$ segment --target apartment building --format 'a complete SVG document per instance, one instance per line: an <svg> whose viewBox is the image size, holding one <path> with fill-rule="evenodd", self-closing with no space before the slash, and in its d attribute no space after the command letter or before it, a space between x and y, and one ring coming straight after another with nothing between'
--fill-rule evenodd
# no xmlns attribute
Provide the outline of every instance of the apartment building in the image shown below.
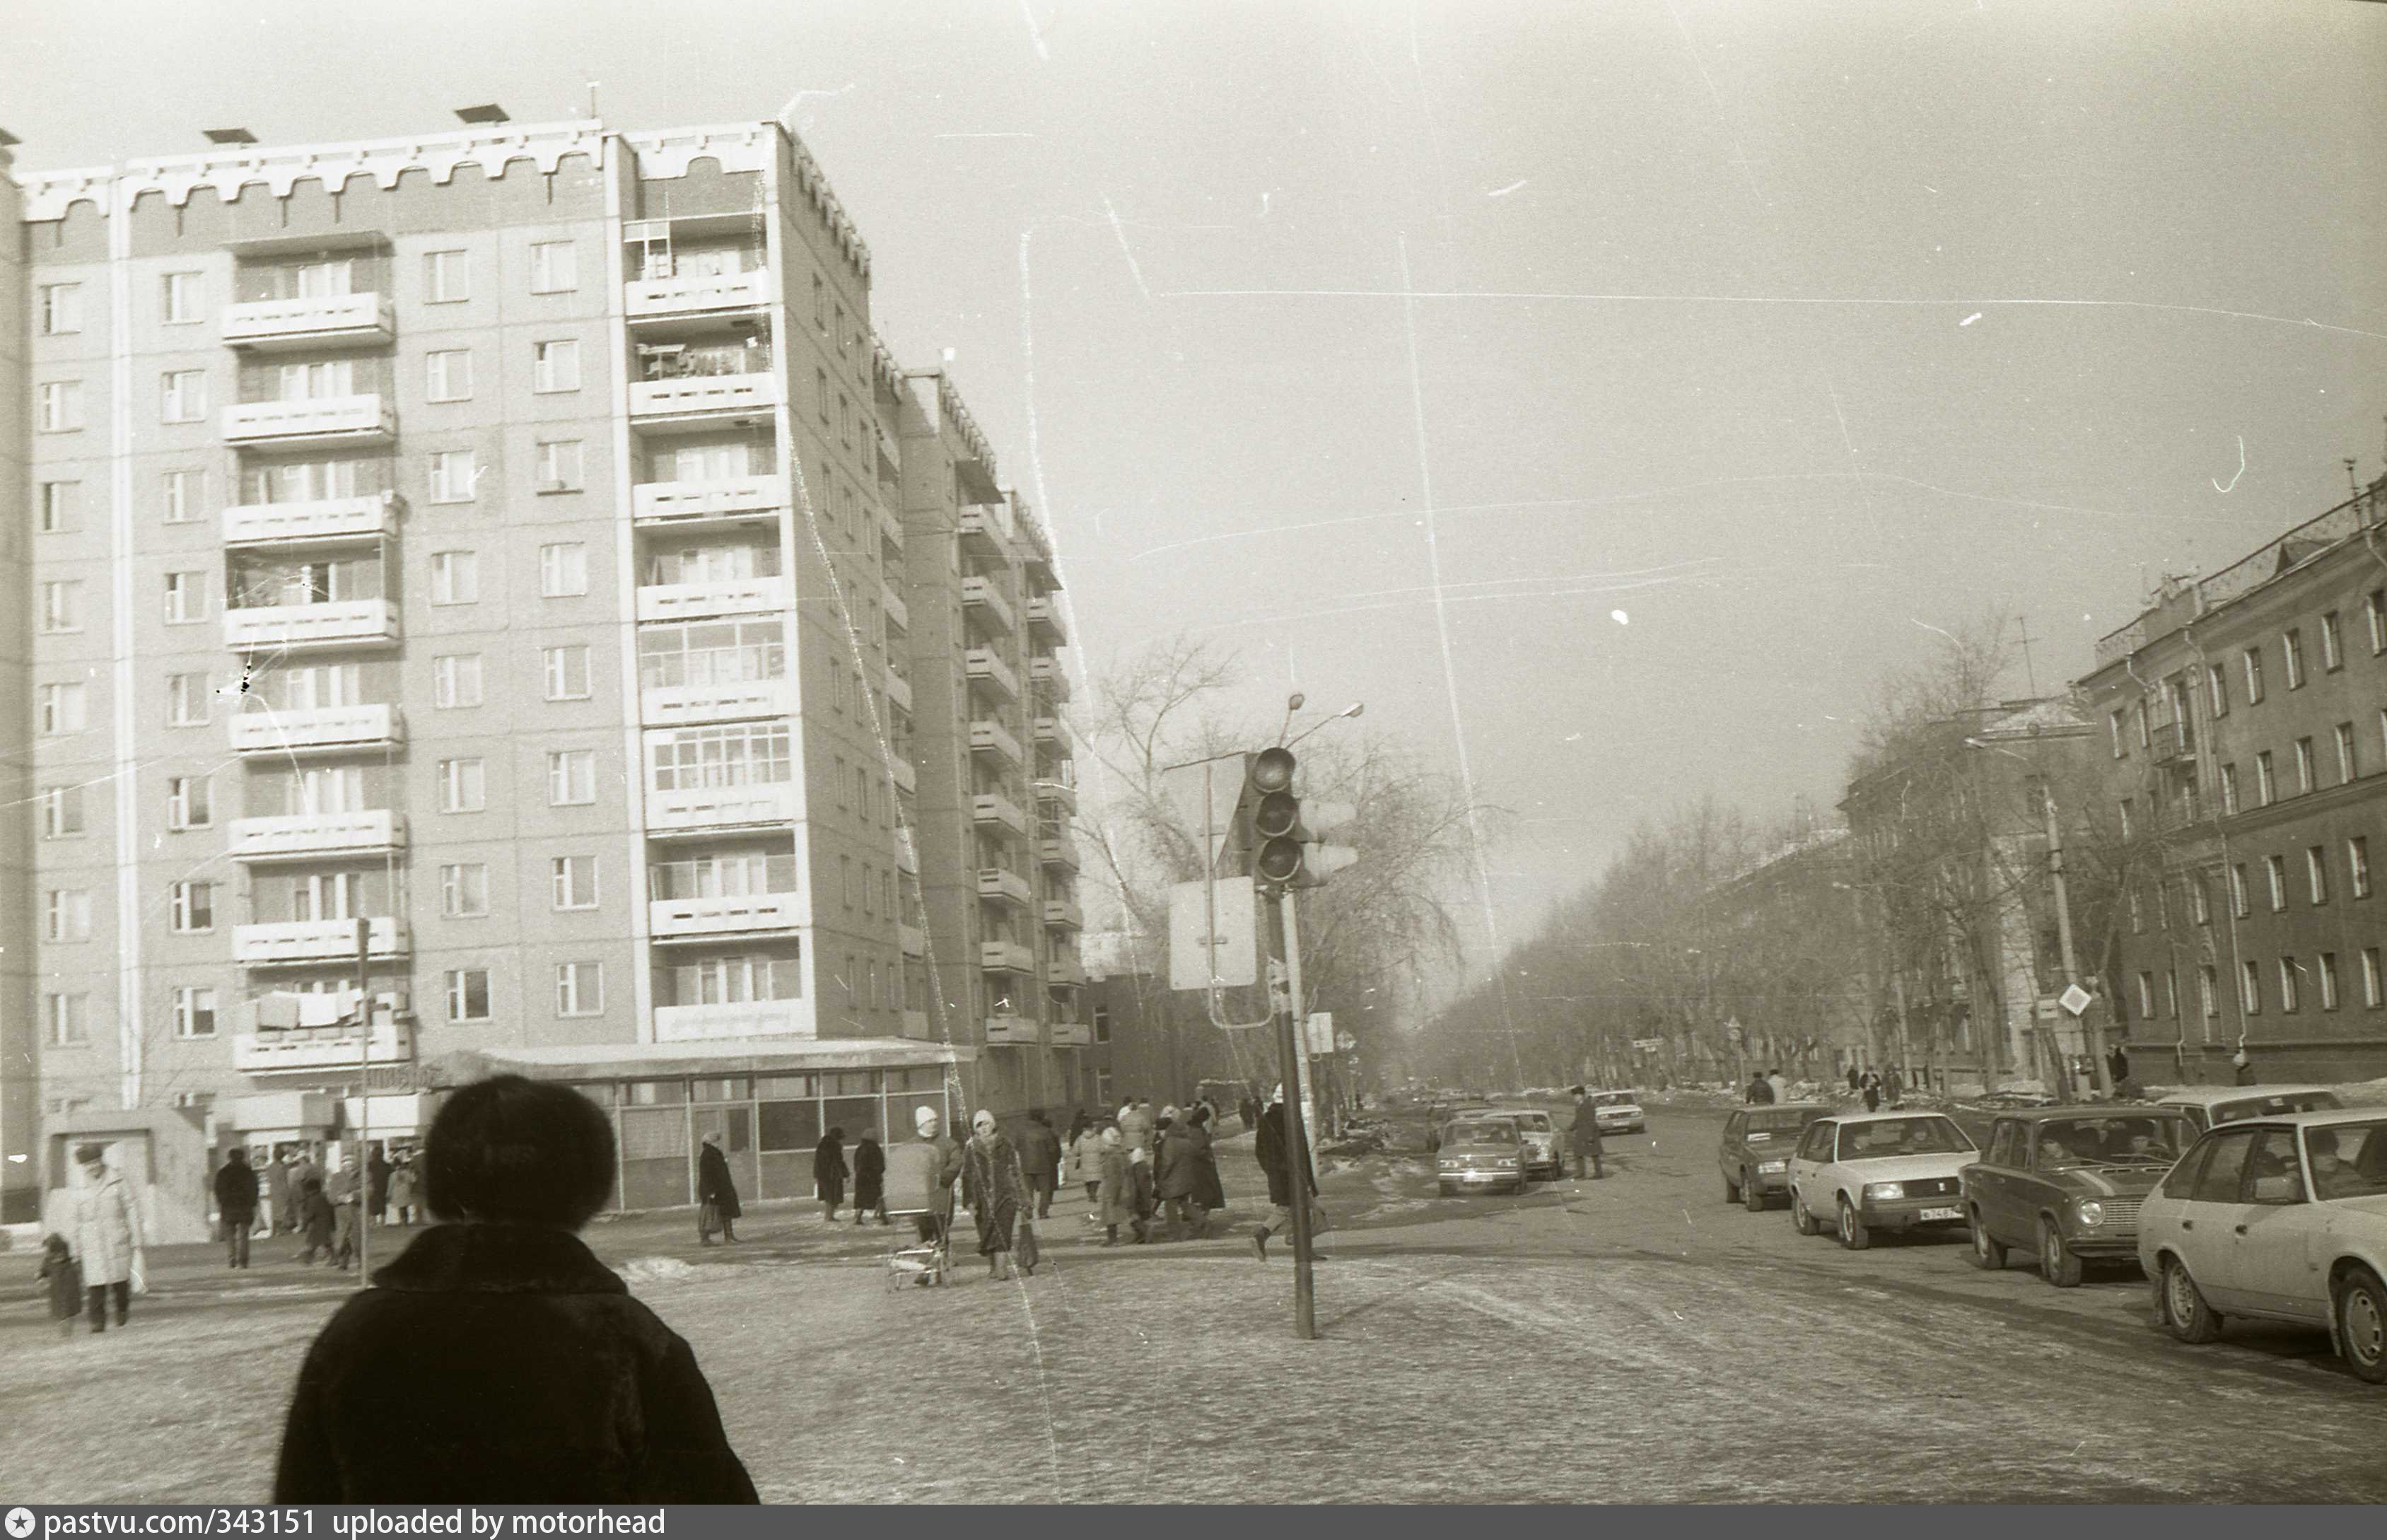
<svg viewBox="0 0 2387 1540"><path fill-rule="evenodd" d="M220 152L0 180L0 541L26 587L0 626L0 707L24 725L17 792L0 812L0 1113L8 1219L26 1219L87 1140L149 1188L162 1234L198 1231L205 1177L224 1150L417 1134L448 1063L489 1063L576 1084L616 1117L625 1206L689 1203L695 1141L719 1130L743 1189L766 1199L809 1193L808 1152L828 1124L908 1130L913 1109L1075 1101L1069 760L1054 552L1032 514L993 482L993 459L945 379L901 372L871 327L869 251L806 149L776 122L629 133L587 121L364 143Z"/></svg>
<svg viewBox="0 0 2387 1540"><path fill-rule="evenodd" d="M2387 806L2387 486L2383 480L2207 578L2167 580L2151 609L2096 644L2095 669L2079 683L2097 722L2111 807L2132 853L2115 990L2137 1078L2229 1082L2242 1047L2258 1080L2365 1079L2387 1069L2387 924L2381 924L2370 842Z"/></svg>

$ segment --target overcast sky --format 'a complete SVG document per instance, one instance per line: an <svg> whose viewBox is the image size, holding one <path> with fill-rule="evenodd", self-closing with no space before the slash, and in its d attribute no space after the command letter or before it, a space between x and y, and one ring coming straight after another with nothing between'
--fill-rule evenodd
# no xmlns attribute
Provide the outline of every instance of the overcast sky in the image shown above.
<svg viewBox="0 0 2387 1540"><path fill-rule="evenodd" d="M525 123L581 116L589 78L616 128L788 118L815 151L874 249L878 327L902 360L952 365L1012 481L1050 512L1090 663L1182 627L1244 651L1256 711L1292 685L1413 741L1523 821L1489 860L1500 933L1521 934L1554 896L1590 877L1635 820L1705 789L1772 817L1801 792L1829 807L1873 677L1991 607L2027 617L2041 690L2086 672L2092 638L2128 621L2155 574L2216 567L2346 495L2346 457L2379 474L2387 377L2387 5L2282 1L1595 0L1433 4L240 4L16 5L0 52L0 123L21 137L20 168L69 167L203 148L199 130L242 123L270 145L440 131L453 107L495 99Z"/></svg>

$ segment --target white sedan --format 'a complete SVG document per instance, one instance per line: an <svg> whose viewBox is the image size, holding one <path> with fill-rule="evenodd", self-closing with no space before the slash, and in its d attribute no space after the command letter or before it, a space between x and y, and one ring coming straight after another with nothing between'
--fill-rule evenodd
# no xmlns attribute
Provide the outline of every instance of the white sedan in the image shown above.
<svg viewBox="0 0 2387 1540"><path fill-rule="evenodd" d="M2227 1123L2204 1135L2146 1201L2140 1220L2140 1260L2155 1287L2158 1314L2166 1328L2185 1343L2211 1342L2230 1316L2300 1323L2328 1330L2346 1364L2366 1382L2387 1382L2387 1112L2373 1108L2318 1111Z"/></svg>
<svg viewBox="0 0 2387 1540"><path fill-rule="evenodd" d="M1790 1159L1790 1205L1794 1228L1802 1235L1818 1234L1825 1223L1834 1223L1842 1244L1852 1251L1867 1248L1873 1231L1959 1229L1965 1223L1960 1172L1979 1158L1976 1146L1953 1121L1943 1115L1882 1112L1824 1117L1808 1127Z"/></svg>

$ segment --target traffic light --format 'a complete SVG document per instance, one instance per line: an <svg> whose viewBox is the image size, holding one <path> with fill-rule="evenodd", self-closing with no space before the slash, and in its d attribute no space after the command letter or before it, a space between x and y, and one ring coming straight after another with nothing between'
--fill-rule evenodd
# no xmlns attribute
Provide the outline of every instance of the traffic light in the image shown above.
<svg viewBox="0 0 2387 1540"><path fill-rule="evenodd" d="M1320 887L1331 874L1357 863L1358 852L1349 847L1326 844L1322 837L1352 821L1358 814L1354 805L1300 798L1293 789L1297 764L1295 756L1283 747L1272 747L1251 757L1246 803L1251 808L1252 875L1262 886L1277 889Z"/></svg>

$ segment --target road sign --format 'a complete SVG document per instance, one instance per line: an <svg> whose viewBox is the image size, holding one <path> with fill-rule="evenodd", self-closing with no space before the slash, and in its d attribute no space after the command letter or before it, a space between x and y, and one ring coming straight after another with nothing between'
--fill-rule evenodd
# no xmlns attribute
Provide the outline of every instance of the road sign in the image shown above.
<svg viewBox="0 0 2387 1540"><path fill-rule="evenodd" d="M1650 1038L1647 1039L1633 1040L1632 1046L1637 1051L1647 1053L1654 1053L1661 1051L1664 1046L1664 1040L1661 1038Z"/></svg>
<svg viewBox="0 0 2387 1540"><path fill-rule="evenodd" d="M1338 1050L1345 1053L1354 1052L1358 1046L1358 1041L1355 1036L1347 1032L1336 1033L1335 1044Z"/></svg>
<svg viewBox="0 0 2387 1540"><path fill-rule="evenodd" d="M2077 1017L2083 1014L2093 1000L2093 996L2075 983L2066 990L2058 1002L2066 1012Z"/></svg>
<svg viewBox="0 0 2387 1540"><path fill-rule="evenodd" d="M1214 985L1248 986L1257 982L1257 903L1251 877L1219 878L1215 885L1216 931L1212 933L1212 885L1198 881L1172 885L1170 911L1170 985L1175 990L1206 991Z"/></svg>
<svg viewBox="0 0 2387 1540"><path fill-rule="evenodd" d="M1229 839L1248 774L1244 754L1165 769L1160 776L1163 793L1192 839L1198 844L1206 826L1211 833L1207 856L1214 869Z"/></svg>
<svg viewBox="0 0 2387 1540"><path fill-rule="evenodd" d="M1307 1018L1308 1039L1308 1052L1314 1054L1332 1054L1335 1050L1335 1034L1331 1013L1319 1012L1310 1014Z"/></svg>
<svg viewBox="0 0 2387 1540"><path fill-rule="evenodd" d="M1737 1044L1743 1041L1743 1030L1737 1019L1727 1021L1726 1029L1729 1041Z"/></svg>

